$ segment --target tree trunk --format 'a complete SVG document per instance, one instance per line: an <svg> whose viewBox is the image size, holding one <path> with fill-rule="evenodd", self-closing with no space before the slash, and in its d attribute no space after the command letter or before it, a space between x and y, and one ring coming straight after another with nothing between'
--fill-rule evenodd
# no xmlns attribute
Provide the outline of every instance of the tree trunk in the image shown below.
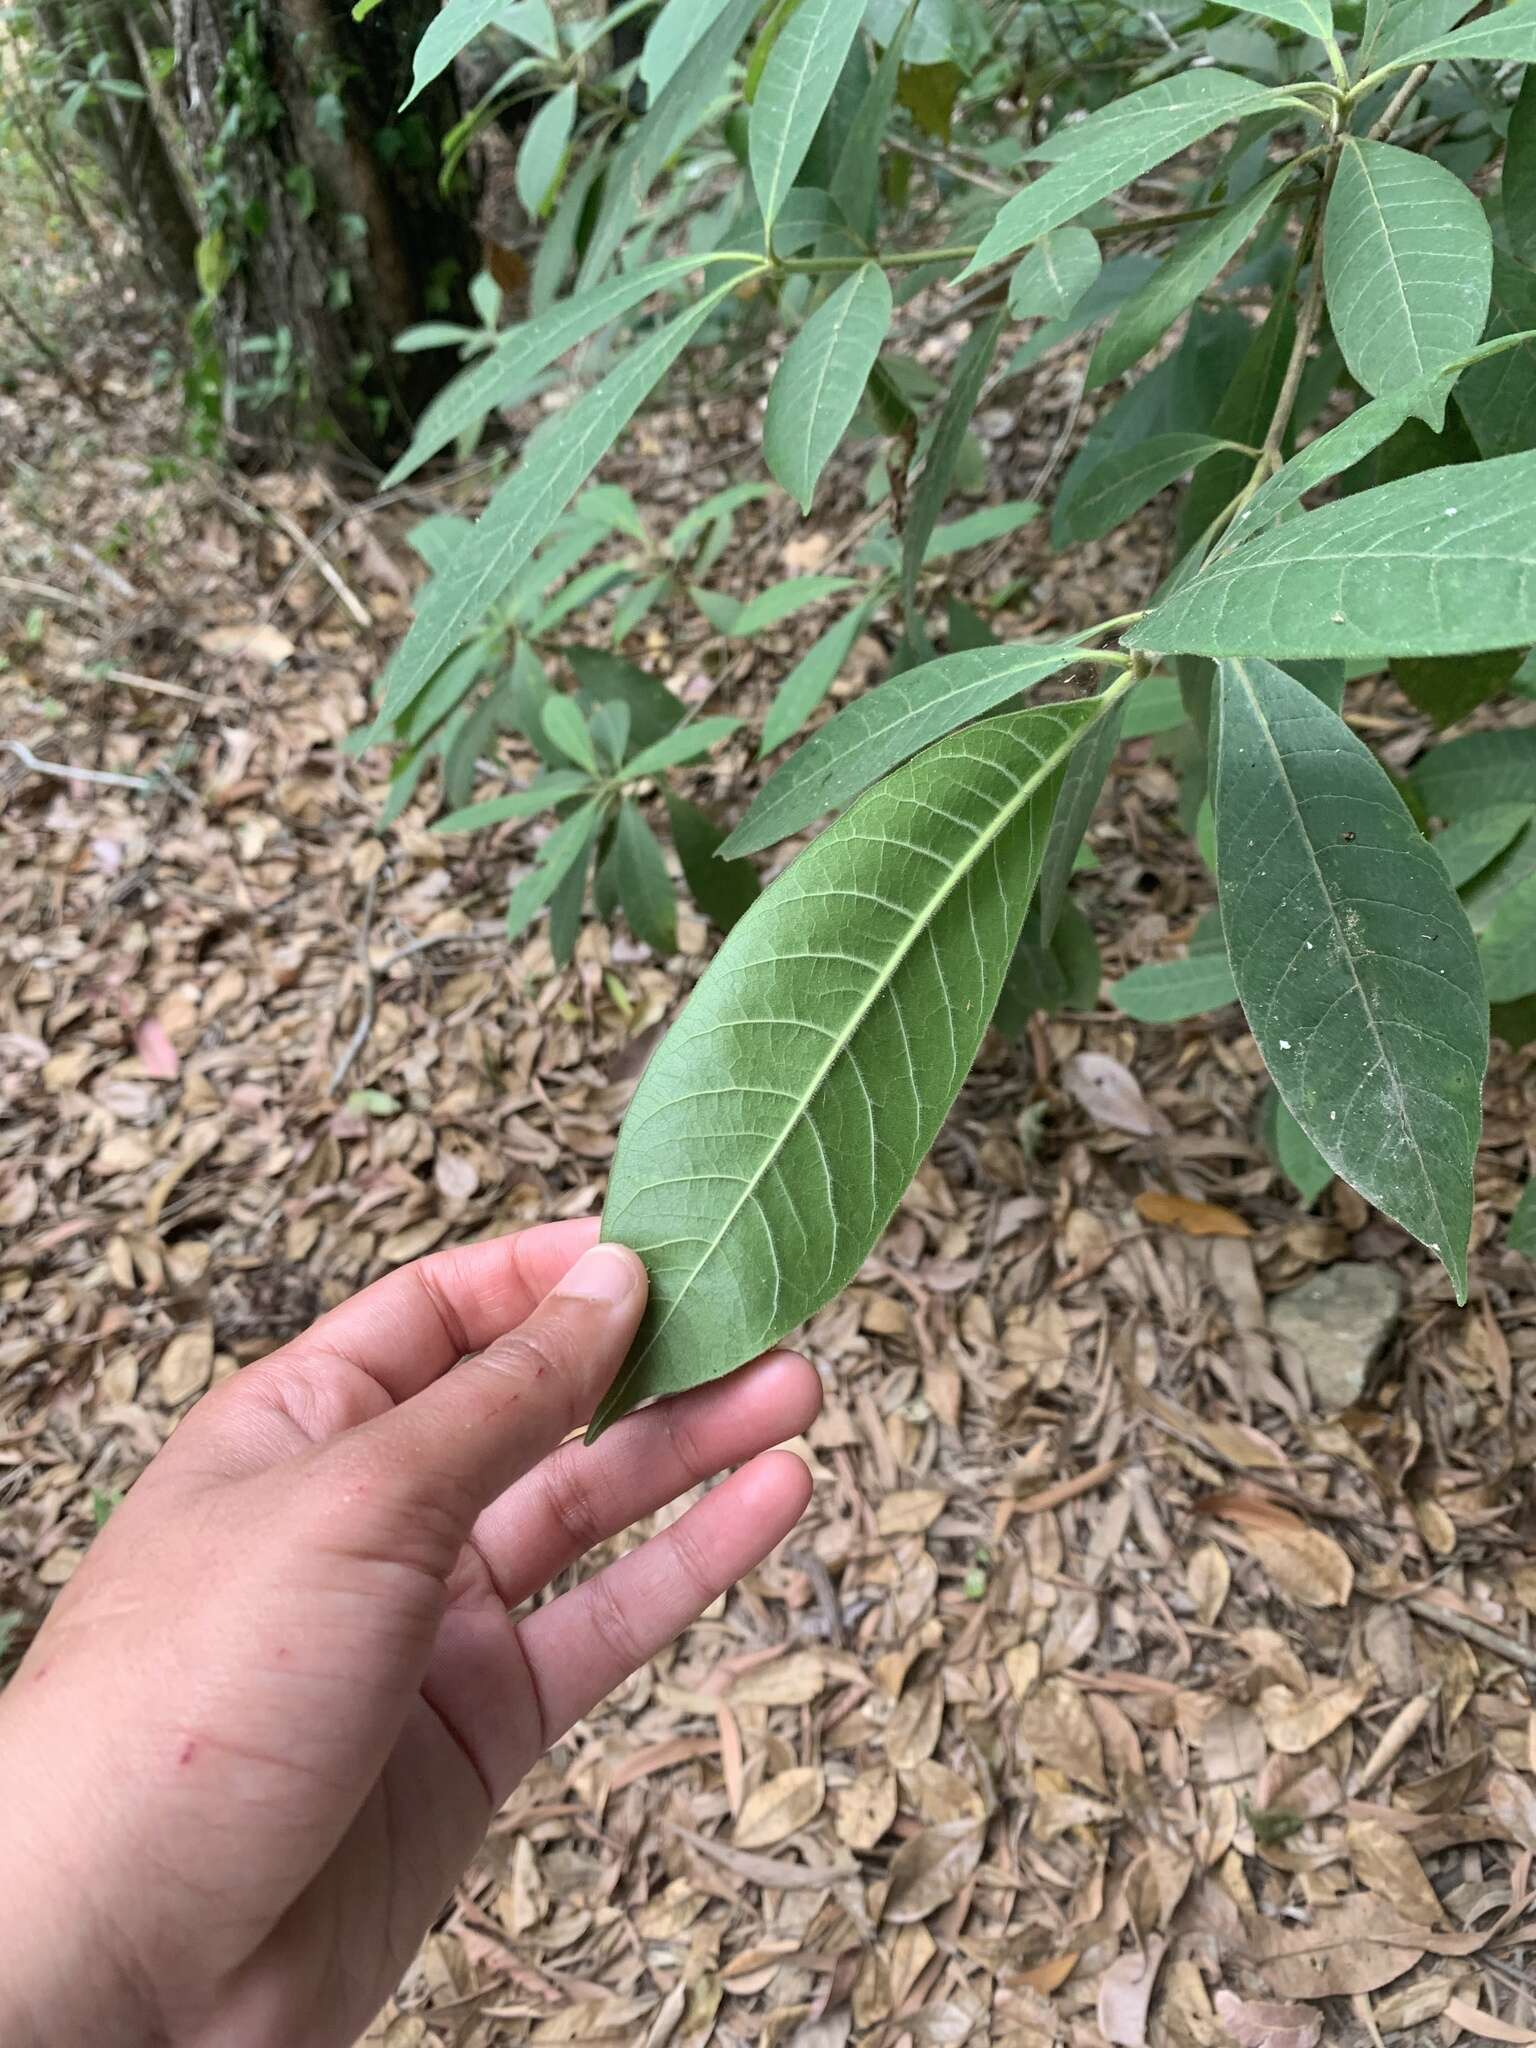
<svg viewBox="0 0 1536 2048"><path fill-rule="evenodd" d="M149 268L167 290L188 303L197 299L196 254L199 236L195 215L156 115L154 88L140 58L140 50L123 7L100 0L87 13L88 32L97 49L108 57L111 78L137 86L144 96L134 100L104 93L99 124L103 152L118 181L118 196L137 227L141 249Z"/></svg>
<svg viewBox="0 0 1536 2048"><path fill-rule="evenodd" d="M402 116L415 44L436 11L436 0L390 0L356 24L346 0L175 0L176 46L184 115L206 214L202 282L211 302L206 332L220 372L224 426L236 443L279 456L319 434L373 464L401 447L413 417L457 363L437 351L395 356L393 338L423 317L460 313L477 257L470 224L473 196L461 189L446 198L438 191L436 142L457 117L456 89L446 73Z"/></svg>

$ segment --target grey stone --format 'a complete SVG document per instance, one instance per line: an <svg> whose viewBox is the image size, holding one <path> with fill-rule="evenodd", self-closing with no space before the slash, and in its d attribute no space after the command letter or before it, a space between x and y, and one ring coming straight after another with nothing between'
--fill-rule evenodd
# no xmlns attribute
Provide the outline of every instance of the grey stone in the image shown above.
<svg viewBox="0 0 1536 2048"><path fill-rule="evenodd" d="M1324 1410L1339 1411L1361 1400L1371 1370L1392 1333L1402 1308L1402 1286L1394 1269L1388 1265L1345 1262L1323 1269L1270 1302L1268 1316L1273 1337L1292 1346L1302 1361L1317 1402Z"/></svg>

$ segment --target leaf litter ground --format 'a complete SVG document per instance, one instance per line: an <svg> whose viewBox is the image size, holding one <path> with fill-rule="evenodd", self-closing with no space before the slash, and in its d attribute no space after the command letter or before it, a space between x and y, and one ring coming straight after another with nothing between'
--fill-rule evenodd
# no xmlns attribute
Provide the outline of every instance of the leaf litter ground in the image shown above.
<svg viewBox="0 0 1536 2048"><path fill-rule="evenodd" d="M1338 1186L1305 1212L1255 1142L1261 1070L1236 1008L1179 1028L1136 1027L1104 1007L993 1040L884 1241L806 1336L828 1403L802 1450L817 1477L813 1510L791 1543L544 1762L506 1810L370 2038L394 2048L527 2042L1161 2044L1536 2040L1536 1289L1501 1233L1531 1159L1532 1057L1497 1049L1479 1177L1472 1304L1459 1312L1428 1257ZM538 935L509 952L495 935L508 880L528 858L527 826L466 843L429 837L420 812L379 838L384 762L341 752L409 600L408 525L437 502L425 488L359 512L314 477L150 472L176 423L130 355L96 380L110 429L31 371L0 399L0 425L22 457L5 514L0 734L45 760L163 780L148 793L3 767L5 974L0 1022L0 1672L187 1402L386 1268L442 1244L599 1207L617 1125L646 1055L707 957L705 929L685 916L673 960L592 927L565 972ZM1124 750L1092 840L1101 867L1075 885L1115 973L1176 953L1208 899L1166 764L1142 741ZM1393 1263L1408 1305L1364 1402L1326 1416L1266 1329L1265 1298L1342 1257ZM1145 601L1167 538L1160 507L1119 538L1056 562L1033 527L981 562L980 587L1031 577L1031 630L1058 631ZM759 430L747 406L650 419L608 472L669 518L740 470ZM809 616L745 654L724 652L697 620L630 650L725 709L756 709L821 623ZM981 414L999 493L1026 494L1070 445L1083 370L1080 357L1035 373L1028 434L1002 403ZM779 511L744 521L724 581L845 566L862 517L855 477L832 473L830 506L808 531ZM1400 767L1426 730L1385 684L1356 691L1358 722ZM745 746L698 776L695 795L739 805L754 781Z"/></svg>

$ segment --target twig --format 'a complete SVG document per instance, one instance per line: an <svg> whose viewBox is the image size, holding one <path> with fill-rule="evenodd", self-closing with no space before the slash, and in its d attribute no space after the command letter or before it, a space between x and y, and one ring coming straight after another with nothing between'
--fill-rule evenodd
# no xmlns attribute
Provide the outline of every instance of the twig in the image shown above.
<svg viewBox="0 0 1536 2048"><path fill-rule="evenodd" d="M103 607L92 600L64 589L37 580L0 575L0 590L7 590L17 595L38 598L47 602L58 603L105 618L109 616Z"/></svg>
<svg viewBox="0 0 1536 2048"><path fill-rule="evenodd" d="M185 685L116 668L105 670L105 680L127 687L188 702L206 709L235 709L235 699L200 692ZM88 679L92 672L81 669L76 672L80 680Z"/></svg>
<svg viewBox="0 0 1536 2048"><path fill-rule="evenodd" d="M1031 485L1027 497L1037 501L1051 482L1070 448L1079 415L1085 399L1087 384L1087 368L1086 363L1061 431L1044 464Z"/></svg>
<svg viewBox="0 0 1536 2048"><path fill-rule="evenodd" d="M0 287L0 312L7 316L39 355L63 380L75 395L99 418L106 418L103 406L93 393L80 383L67 359L35 328L11 298Z"/></svg>
<svg viewBox="0 0 1536 2048"><path fill-rule="evenodd" d="M369 943L377 886L377 870L368 880L358 942L358 959L363 975L363 1001L361 1013L347 1044L332 1070L327 1093L337 1093L371 1032L376 1012L376 990L375 975L369 957Z"/></svg>
<svg viewBox="0 0 1536 2048"><path fill-rule="evenodd" d="M156 779L103 770L97 770L44 760L37 757L25 743L15 740L2 740L0 750L10 752L30 771L59 780L78 781L100 785L144 791L152 790L158 786Z"/></svg>
<svg viewBox="0 0 1536 2048"><path fill-rule="evenodd" d="M249 524L262 525L269 522L290 539L333 591L350 617L362 629L370 631L374 623L372 616L319 546L289 514L279 508L251 504L235 493L217 484L214 491L225 506ZM264 619L270 620L292 577L288 576L273 593L264 609Z"/></svg>
<svg viewBox="0 0 1536 2048"><path fill-rule="evenodd" d="M1432 68L1431 63L1423 63L1413 69L1380 117L1368 132L1367 140L1384 141L1391 133L1398 120L1422 87Z"/></svg>
<svg viewBox="0 0 1536 2048"><path fill-rule="evenodd" d="M1426 1599L1409 1597L1398 1602L1427 1624L1458 1634L1502 1659L1536 1673L1536 1651L1520 1643L1513 1638L1471 1618Z"/></svg>

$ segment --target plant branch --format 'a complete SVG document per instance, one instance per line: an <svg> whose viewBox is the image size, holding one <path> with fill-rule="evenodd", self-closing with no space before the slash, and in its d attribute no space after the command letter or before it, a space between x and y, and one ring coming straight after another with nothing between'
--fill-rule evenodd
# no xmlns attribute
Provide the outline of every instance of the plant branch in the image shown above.
<svg viewBox="0 0 1536 2048"><path fill-rule="evenodd" d="M1421 89L1433 68L1429 62L1415 67L1379 118L1368 131L1367 140L1384 141L1391 133L1398 121Z"/></svg>

